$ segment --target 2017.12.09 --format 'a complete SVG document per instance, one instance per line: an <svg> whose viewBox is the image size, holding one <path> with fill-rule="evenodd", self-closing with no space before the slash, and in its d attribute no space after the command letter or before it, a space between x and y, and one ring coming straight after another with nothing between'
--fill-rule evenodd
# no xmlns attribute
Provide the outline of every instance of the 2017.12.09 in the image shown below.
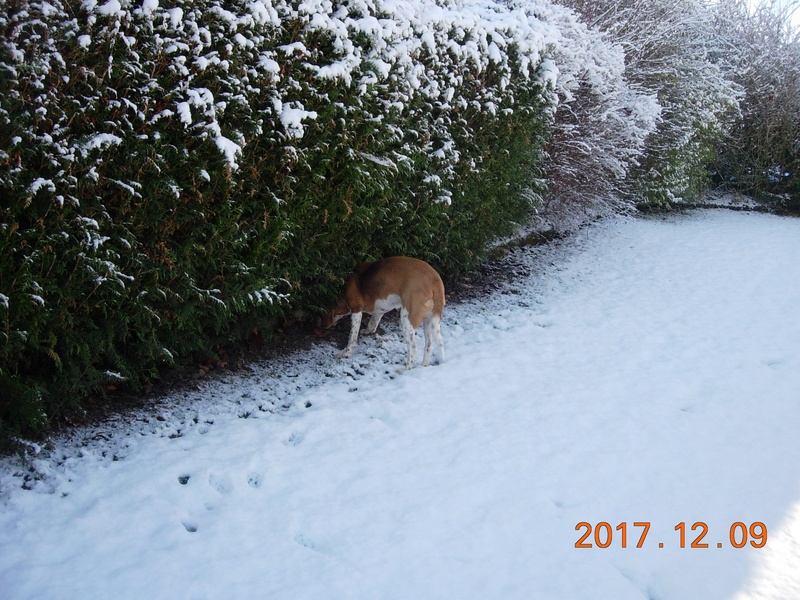
<svg viewBox="0 0 800 600"><path fill-rule="evenodd" d="M767 544L768 532L766 525L762 522L754 522L748 525L743 522L735 522L728 528L726 541L708 542L709 527L705 522L699 521L689 526L684 522L679 523L673 528L677 532L677 540L672 539L672 544L667 543L668 546L676 545L680 548L706 549L711 547L722 548L726 547L743 548L749 545L754 548L762 548ZM614 546L629 548L629 533L631 542L635 540L635 548L644 548L651 526L650 521L634 521L630 527L626 521L614 526L607 522L600 522L594 525L588 522L581 522L576 525L575 530L583 533L575 543L575 548L608 548ZM658 548L666 547L664 541L659 541Z"/></svg>

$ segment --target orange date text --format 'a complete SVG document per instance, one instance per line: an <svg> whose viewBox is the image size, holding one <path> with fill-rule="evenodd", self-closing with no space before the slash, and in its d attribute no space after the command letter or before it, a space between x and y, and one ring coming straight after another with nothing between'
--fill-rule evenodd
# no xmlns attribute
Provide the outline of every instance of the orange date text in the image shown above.
<svg viewBox="0 0 800 600"><path fill-rule="evenodd" d="M726 538L710 540L709 527L705 522L698 521L690 525L684 522L679 523L673 528L677 533L671 540L659 540L657 544L658 548L672 547L702 549L713 547L720 549L724 547L743 548L749 545L754 548L762 548L767 544L768 533L766 525L762 522L754 522L748 525L742 522L735 522L728 529ZM614 526L606 521L593 524L586 522L579 522L574 529L582 534L575 543L575 548L585 549L590 548L599 548L603 549L615 546L622 548L634 547L641 549L645 546L651 527L650 521L636 521L632 523L622 522Z"/></svg>

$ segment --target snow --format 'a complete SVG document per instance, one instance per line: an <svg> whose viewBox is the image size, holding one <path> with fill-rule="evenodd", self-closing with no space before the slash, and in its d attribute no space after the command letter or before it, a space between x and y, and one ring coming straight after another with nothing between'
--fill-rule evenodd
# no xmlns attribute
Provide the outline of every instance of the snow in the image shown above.
<svg viewBox="0 0 800 600"><path fill-rule="evenodd" d="M540 68L541 70L541 78L545 86L554 89L557 87L559 72L558 68L554 62L548 58L542 61Z"/></svg>
<svg viewBox="0 0 800 600"><path fill-rule="evenodd" d="M262 54L259 60L259 64L264 70L277 76L280 74L280 65L274 60L270 57Z"/></svg>
<svg viewBox="0 0 800 600"><path fill-rule="evenodd" d="M170 9L164 10L169 16L170 22L172 27L176 29L179 28L183 20L184 14L182 9L178 7Z"/></svg>
<svg viewBox="0 0 800 600"><path fill-rule="evenodd" d="M40 177L37 177L31 184L29 188L29 195L36 195L41 189L45 189L51 192L55 192L55 185L51 180Z"/></svg>
<svg viewBox="0 0 800 600"><path fill-rule="evenodd" d="M193 120L191 110L189 103L184 101L177 104L177 113L179 116L181 121L187 126L191 125Z"/></svg>
<svg viewBox="0 0 800 600"><path fill-rule="evenodd" d="M121 3L117 0L109 0L104 4L95 10L99 13L105 15L119 15L122 11Z"/></svg>
<svg viewBox="0 0 800 600"><path fill-rule="evenodd" d="M159 5L159 0L143 0L142 4L141 9L144 14L151 14L156 11Z"/></svg>
<svg viewBox="0 0 800 600"><path fill-rule="evenodd" d="M111 146L119 145L123 142L122 138L113 134L105 133L100 133L91 137L82 145L82 150L85 154L93 150L102 150Z"/></svg>
<svg viewBox="0 0 800 600"><path fill-rule="evenodd" d="M241 155L242 147L233 141L222 135L218 135L215 139L216 146L223 154L229 167L234 171L238 169L237 157Z"/></svg>
<svg viewBox="0 0 800 600"><path fill-rule="evenodd" d="M305 135L305 128L303 123L306 119L315 120L318 115L316 111L307 111L301 102L290 102L281 105L280 119L288 138L299 139Z"/></svg>
<svg viewBox="0 0 800 600"><path fill-rule="evenodd" d="M397 374L404 357L396 320L386 322L378 337L362 337L352 359L337 362L329 339L285 360L259 365L160 401L159 415L132 414L55 441L23 463L7 458L0 469L0 586L6 598L378 598L727 599L800 598L800 445L797 391L800 387L800 265L800 220L739 212L707 211L663 219L605 221L559 243L511 252L507 260L518 276L490 297L446 306L442 328L448 362ZM728 532L735 522L765 524L770 534L765 548L732 548ZM614 537L609 548L576 549L578 523L610 523ZM709 549L680 548L676 524L686 522L687 546L694 538L693 523L707 523ZM634 522L652 524L642 549L634 547L641 531ZM622 548L616 525L628 525L628 548Z"/></svg>

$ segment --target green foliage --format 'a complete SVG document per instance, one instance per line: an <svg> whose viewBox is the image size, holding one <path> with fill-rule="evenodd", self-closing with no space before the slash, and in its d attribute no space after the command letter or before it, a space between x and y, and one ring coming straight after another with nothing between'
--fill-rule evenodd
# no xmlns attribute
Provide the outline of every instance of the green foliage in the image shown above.
<svg viewBox="0 0 800 600"><path fill-rule="evenodd" d="M322 28L293 1L279 4L280 13L258 12L250 2L178 2L175 9L146 10L142 2L120 8L73 0L64 2L2 2L0 31L0 193L5 199L0 210L0 419L16 432L42 431L65 410L120 383L136 387L157 376L160 370L269 326L296 308L324 309L340 294L342 281L357 262L396 253L426 258L450 277L472 266L482 257L486 243L528 216L539 198L532 186L552 99L507 39L508 56L478 65L455 50L485 40L486 31L438 28L437 47L416 42L421 32L406 33L415 44L414 56L381 61L376 49L396 41L367 33L355 17L367 17L365 4L336 3L354 18L346 29Z"/></svg>
<svg viewBox="0 0 800 600"><path fill-rule="evenodd" d="M42 430L48 426L44 399L42 391L35 385L27 385L23 382L9 376L5 373L0 372L0 413L4 417L0 424L0 454L4 451L3 445L8 437Z"/></svg>
<svg viewBox="0 0 800 600"><path fill-rule="evenodd" d="M713 159L715 146L719 133L710 131L704 136L702 128L698 128L683 140L667 139L662 147L655 143L647 156L636 182L639 208L643 210L670 210L676 203L698 201L707 190L711 182L711 175L708 166Z"/></svg>

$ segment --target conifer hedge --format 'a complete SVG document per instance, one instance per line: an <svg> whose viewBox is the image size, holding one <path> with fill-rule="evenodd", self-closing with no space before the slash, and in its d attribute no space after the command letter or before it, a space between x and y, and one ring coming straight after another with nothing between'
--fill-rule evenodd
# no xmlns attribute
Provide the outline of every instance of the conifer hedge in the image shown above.
<svg viewBox="0 0 800 600"><path fill-rule="evenodd" d="M533 180L555 101L547 25L521 8L480 1L282 0L99 0L0 1L0 425L8 431L41 431L64 410L120 381L135 386L157 376L161 368L273 324L298 307L319 312L339 295L343 279L358 261L403 253L428 260L450 277L473 265L491 238L505 233L534 209L539 196Z"/></svg>

